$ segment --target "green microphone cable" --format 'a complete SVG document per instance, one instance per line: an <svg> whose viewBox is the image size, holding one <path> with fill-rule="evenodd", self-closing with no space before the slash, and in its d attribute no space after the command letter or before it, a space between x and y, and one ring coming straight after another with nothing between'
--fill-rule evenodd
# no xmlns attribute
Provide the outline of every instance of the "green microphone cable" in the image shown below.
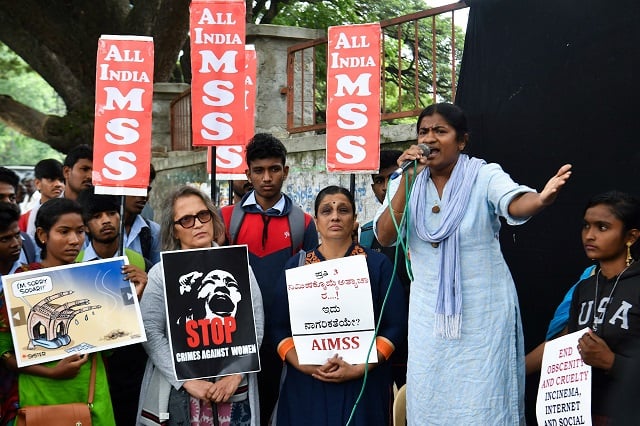
<svg viewBox="0 0 640 426"><path fill-rule="evenodd" d="M346 426L350 425L356 410L363 395L367 382L369 366L369 357L374 347L383 316L384 311L391 287L397 276L397 261L399 250L403 251L405 255L405 267L411 281L413 281L413 277L408 254L408 232L400 233L404 229L408 229L410 221L407 206L410 198L410 194L413 187L413 181L410 185L408 179L405 179L405 183L404 187L406 200L405 208L398 223L391 207L391 201L389 195L389 188L391 181L388 183L386 195L387 207L391 216L397 236L394 263L391 279L380 309L380 314L375 329L373 338L369 346L365 363L363 381L360 391L352 409L348 420ZM414 177L416 173L417 164L414 159Z"/></svg>

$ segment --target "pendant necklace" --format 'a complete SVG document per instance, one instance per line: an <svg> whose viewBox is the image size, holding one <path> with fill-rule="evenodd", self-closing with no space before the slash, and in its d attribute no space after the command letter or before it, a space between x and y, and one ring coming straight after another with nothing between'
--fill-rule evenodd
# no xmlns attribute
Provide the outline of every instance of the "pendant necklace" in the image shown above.
<svg viewBox="0 0 640 426"><path fill-rule="evenodd" d="M593 316L592 331L597 334L598 329L598 325L596 322L596 312L598 308L598 292L599 278L601 270L599 269L596 275L596 280L594 300L594 309ZM607 301L604 307L604 310L602 318L602 323L604 324L607 309L620 278L633 263L632 261L623 271L618 274L611 290Z"/></svg>

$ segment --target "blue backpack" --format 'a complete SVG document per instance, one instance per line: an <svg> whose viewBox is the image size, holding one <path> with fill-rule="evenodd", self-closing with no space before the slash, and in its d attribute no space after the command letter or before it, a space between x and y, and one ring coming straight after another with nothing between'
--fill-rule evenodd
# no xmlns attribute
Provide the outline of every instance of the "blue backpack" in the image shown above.
<svg viewBox="0 0 640 426"><path fill-rule="evenodd" d="M360 245L365 248L371 248L374 240L375 240L375 236L373 228L373 221L370 221L361 227L359 242Z"/></svg>

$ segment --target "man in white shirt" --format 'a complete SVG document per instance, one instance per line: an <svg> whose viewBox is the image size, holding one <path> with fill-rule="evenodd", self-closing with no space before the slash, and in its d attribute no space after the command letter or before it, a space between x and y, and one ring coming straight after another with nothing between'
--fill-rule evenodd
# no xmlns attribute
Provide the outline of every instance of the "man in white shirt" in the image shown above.
<svg viewBox="0 0 640 426"><path fill-rule="evenodd" d="M32 208L40 203L41 193L35 188L35 179L34 175L22 179L21 182L24 186L26 190L25 196L23 202L19 205L21 212L25 212L32 209Z"/></svg>
<svg viewBox="0 0 640 426"><path fill-rule="evenodd" d="M131 249L141 254L152 266L160 261L160 251L161 247L160 234L160 225L152 220L145 219L141 214L148 201L148 195L151 190L151 185L147 190L147 196L126 196L124 210L125 210L124 219L125 228L124 243L125 248ZM156 174L153 165L151 165L149 183L152 183Z"/></svg>
<svg viewBox="0 0 640 426"><path fill-rule="evenodd" d="M25 212L20 219L20 226L23 231L33 237L35 233L35 220L39 209L42 204L51 199L60 197L64 190L64 178L62 170L62 165L58 160L52 159L46 159L38 162L34 168L35 176L35 185L41 195L40 199L40 203L35 206L29 211Z"/></svg>

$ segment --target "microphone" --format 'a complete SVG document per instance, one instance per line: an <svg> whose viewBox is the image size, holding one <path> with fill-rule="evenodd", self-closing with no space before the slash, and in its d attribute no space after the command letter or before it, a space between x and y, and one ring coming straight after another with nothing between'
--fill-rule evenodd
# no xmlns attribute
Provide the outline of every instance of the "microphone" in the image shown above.
<svg viewBox="0 0 640 426"><path fill-rule="evenodd" d="M402 175L414 162L414 160L407 160L402 163L400 167L391 174L389 179L392 180ZM429 156L431 149L425 143L417 145L422 151L422 156Z"/></svg>

